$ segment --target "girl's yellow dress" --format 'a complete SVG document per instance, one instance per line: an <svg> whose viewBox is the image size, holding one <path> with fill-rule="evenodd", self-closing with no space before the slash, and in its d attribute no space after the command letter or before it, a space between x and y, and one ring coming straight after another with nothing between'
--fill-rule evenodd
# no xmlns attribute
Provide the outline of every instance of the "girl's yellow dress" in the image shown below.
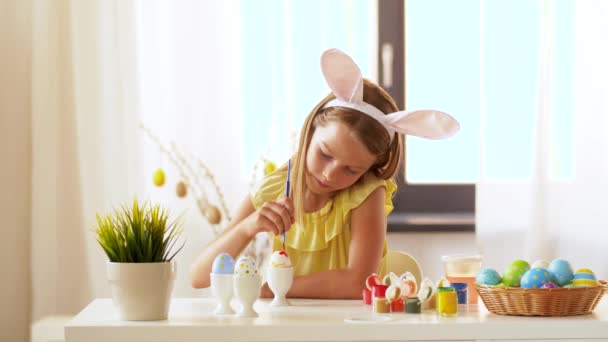
<svg viewBox="0 0 608 342"><path fill-rule="evenodd" d="M352 210L362 204L367 197L376 189L382 186L386 187L385 207L386 216L393 210L392 197L397 188L394 180L383 180L368 173L363 180L348 188L341 191L321 209L315 212L305 213L303 229L290 229L286 234L286 248L292 262L296 276L305 275L328 270L344 268L348 266L349 248L351 239L350 220ZM262 206L265 202L277 200L285 196L286 176L286 170L278 170L265 178L257 190L251 197L252 203L256 210ZM282 236L273 236L272 241L272 251L282 250ZM383 257L387 252L387 241L384 242ZM379 271L385 265L380 265Z"/></svg>

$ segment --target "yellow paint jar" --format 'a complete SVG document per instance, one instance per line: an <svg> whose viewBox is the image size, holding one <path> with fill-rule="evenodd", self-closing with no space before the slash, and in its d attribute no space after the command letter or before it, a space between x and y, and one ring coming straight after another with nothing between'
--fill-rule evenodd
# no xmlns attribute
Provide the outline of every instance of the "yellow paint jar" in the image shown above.
<svg viewBox="0 0 608 342"><path fill-rule="evenodd" d="M373 298L373 304L372 308L374 313L390 313L390 303L388 299L379 297L375 297L377 298Z"/></svg>
<svg viewBox="0 0 608 342"><path fill-rule="evenodd" d="M443 287L438 289L436 296L436 302L437 312L442 316L453 316L457 315L458 304L457 295L453 288L449 287Z"/></svg>

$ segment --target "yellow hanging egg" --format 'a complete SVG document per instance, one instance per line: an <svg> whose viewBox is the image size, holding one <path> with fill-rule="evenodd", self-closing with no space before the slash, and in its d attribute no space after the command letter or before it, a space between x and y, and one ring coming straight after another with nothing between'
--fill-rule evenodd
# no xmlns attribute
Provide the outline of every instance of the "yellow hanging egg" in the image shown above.
<svg viewBox="0 0 608 342"><path fill-rule="evenodd" d="M153 177L153 182L156 186L160 187L164 185L165 181L165 174L163 170L161 169L157 169L154 174Z"/></svg>
<svg viewBox="0 0 608 342"><path fill-rule="evenodd" d="M264 174L267 175L275 171L276 170L276 166L274 162L268 161L265 166L264 170Z"/></svg>
<svg viewBox="0 0 608 342"><path fill-rule="evenodd" d="M220 210L216 206L210 205L205 209L205 215L209 223L213 225L220 223L222 216Z"/></svg>
<svg viewBox="0 0 608 342"><path fill-rule="evenodd" d="M176 188L176 195L181 198L183 198L187 196L187 193L188 189L186 183L182 181L181 181L177 183Z"/></svg>

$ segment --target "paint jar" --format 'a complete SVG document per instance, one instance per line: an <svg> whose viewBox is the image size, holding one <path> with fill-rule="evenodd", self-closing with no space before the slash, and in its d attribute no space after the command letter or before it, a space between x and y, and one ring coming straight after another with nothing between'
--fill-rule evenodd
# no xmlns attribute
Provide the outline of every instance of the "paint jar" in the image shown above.
<svg viewBox="0 0 608 342"><path fill-rule="evenodd" d="M413 298L407 298L405 302L405 312L408 313L421 313L421 304L420 300L416 297L411 297Z"/></svg>
<svg viewBox="0 0 608 342"><path fill-rule="evenodd" d="M388 286L386 285L373 285L372 288L372 297L375 298L385 298L386 292L386 291L388 288Z"/></svg>
<svg viewBox="0 0 608 342"><path fill-rule="evenodd" d="M372 303L372 292L366 288L367 289L363 289L362 294L363 301L365 305L371 305Z"/></svg>
<svg viewBox="0 0 608 342"><path fill-rule="evenodd" d="M437 308L437 312L442 316L453 316L457 315L458 306L457 295L455 290L451 287L439 287L436 296L437 302L436 304Z"/></svg>
<svg viewBox="0 0 608 342"><path fill-rule="evenodd" d="M374 313L390 313L390 305L389 300L385 298L378 297L373 299L373 303L372 307Z"/></svg>
<svg viewBox="0 0 608 342"><path fill-rule="evenodd" d="M372 311L375 313L390 313L390 305L389 300L385 298L386 291L388 287L387 285L373 285L372 288L372 294L373 298Z"/></svg>
<svg viewBox="0 0 608 342"><path fill-rule="evenodd" d="M457 298L458 304L468 304L468 284L466 283L451 283L451 287L454 288L455 291L457 295Z"/></svg>
<svg viewBox="0 0 608 342"><path fill-rule="evenodd" d="M395 313L403 313L405 309L404 300L400 298L397 299L390 302L390 312Z"/></svg>

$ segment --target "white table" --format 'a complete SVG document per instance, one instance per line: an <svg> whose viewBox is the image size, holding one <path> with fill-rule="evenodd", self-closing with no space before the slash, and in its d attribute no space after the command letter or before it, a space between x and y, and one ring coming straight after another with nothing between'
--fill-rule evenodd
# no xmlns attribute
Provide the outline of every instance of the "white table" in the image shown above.
<svg viewBox="0 0 608 342"><path fill-rule="evenodd" d="M168 320L151 322L129 322L120 320L110 299L96 299L66 325L65 330L66 342L129 341L163 342L168 341L331 341L405 341L507 341L514 342L533 341L588 342L608 341L608 301L602 300L592 315L561 317L522 317L493 315L482 306L471 308L466 312L460 311L458 317L447 318L440 317L433 311L427 311L420 314L388 314L390 320L382 322L348 323L345 319L357 317L371 317L371 306L365 306L359 301L321 300L291 300L292 306L278 309L269 306L269 300L263 299L257 301L254 307L260 314L258 318L238 318L234 316L217 316L213 314L215 300L211 298L173 299Z"/></svg>

